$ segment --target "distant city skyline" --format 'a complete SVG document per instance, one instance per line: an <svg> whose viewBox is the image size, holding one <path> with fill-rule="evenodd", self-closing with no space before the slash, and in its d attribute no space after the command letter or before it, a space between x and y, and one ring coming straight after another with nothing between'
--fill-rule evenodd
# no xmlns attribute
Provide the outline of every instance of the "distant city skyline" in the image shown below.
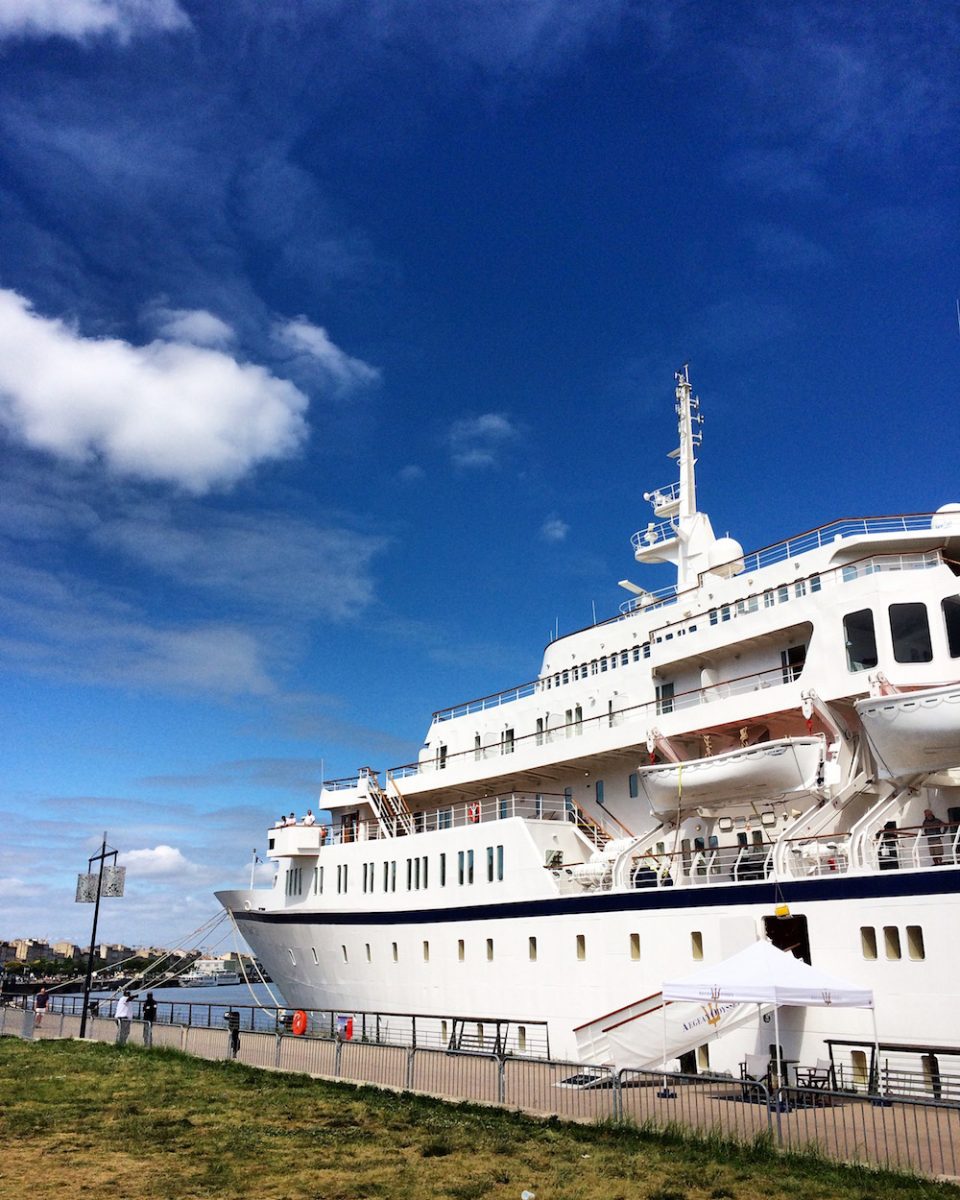
<svg viewBox="0 0 960 1200"><path fill-rule="evenodd" d="M844 516L933 510L960 497L955 450L958 432L958 20L955 5L829 2L778 10L753 2L474 0L261 2L29 0L0 11L0 746L0 916L7 927L89 937L89 911L73 901L75 881L105 830L128 873L125 899L104 902L99 939L176 945L215 913L214 889L245 884L278 814L317 808L320 780L415 761L434 710L535 678L548 639L617 613L624 576L653 589L670 579L634 563L628 537L651 518L642 493L673 478L673 372L688 360L705 419L698 494L715 527L750 549Z"/></svg>

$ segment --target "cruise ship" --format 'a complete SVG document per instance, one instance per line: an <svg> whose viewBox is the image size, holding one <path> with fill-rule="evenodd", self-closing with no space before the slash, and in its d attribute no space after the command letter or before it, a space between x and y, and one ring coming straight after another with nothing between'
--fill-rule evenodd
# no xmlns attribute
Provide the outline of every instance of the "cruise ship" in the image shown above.
<svg viewBox="0 0 960 1200"><path fill-rule="evenodd" d="M273 886L217 893L291 1007L393 1015L377 1019L435 1028L439 1045L501 1048L578 1061L636 1066L667 1060L691 1069L733 1070L747 1052L768 1048L775 1026L753 1005L737 1012L662 1003L662 986L763 940L874 996L878 1035L921 1071L933 1052L956 1052L958 877L960 818L960 504L931 513L839 519L748 554L731 537L717 537L697 500L696 465L702 437L700 406L685 368L675 376L679 443L670 455L677 478L643 495L653 511L631 542L636 564L673 564L676 582L656 592L624 578L627 598L615 616L549 642L535 679L434 712L415 762L324 784L319 801L328 823L270 829ZM781 1009L777 1026L783 1060L815 1061L830 1041L862 1075L874 1036L870 1012L827 1007Z"/></svg>

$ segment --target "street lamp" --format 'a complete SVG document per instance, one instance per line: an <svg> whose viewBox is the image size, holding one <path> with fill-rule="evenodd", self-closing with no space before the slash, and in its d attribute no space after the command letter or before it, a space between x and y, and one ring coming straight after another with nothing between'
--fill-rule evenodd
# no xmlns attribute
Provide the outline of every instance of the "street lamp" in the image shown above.
<svg viewBox="0 0 960 1200"><path fill-rule="evenodd" d="M126 867L119 867L116 862L118 851L107 849L106 830L103 837L100 853L89 858L87 874L79 873L77 882L76 903L94 903L93 919L83 997L80 1032L80 1039L85 1037L89 1003L100 901L101 897L123 897ZM93 872L93 862L99 862L98 872ZM110 867L106 867L106 861L109 857L114 861Z"/></svg>

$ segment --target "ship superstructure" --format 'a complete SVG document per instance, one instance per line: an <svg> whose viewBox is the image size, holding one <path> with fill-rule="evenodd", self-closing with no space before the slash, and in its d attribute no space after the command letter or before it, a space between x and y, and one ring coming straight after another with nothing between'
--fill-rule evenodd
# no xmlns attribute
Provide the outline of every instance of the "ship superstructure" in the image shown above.
<svg viewBox="0 0 960 1200"><path fill-rule="evenodd" d="M934 513L838 520L747 555L733 538L714 536L708 516L697 509L696 454L700 441L700 408L685 369L677 374L678 480L646 494L653 519L631 539L637 563L674 563L677 583L655 593L621 580L630 597L615 617L549 643L537 678L503 692L435 712L416 762L325 784L320 803L331 823L270 830L270 855L278 867L274 887L219 895L290 1004L323 1009L390 1011L446 1020L446 1014L513 1023L545 1021L552 1053L631 1064L643 1058L661 984L703 961L720 960L763 936L827 971L876 990L879 1025L888 1039L911 1042L921 1005L927 1038L951 1045L957 986L951 948L956 925L960 796L960 505ZM861 1013L795 1013L780 1025L788 1050L815 1056L826 1036L870 1039ZM745 1026L709 1046L703 1030L674 1031L674 1053L700 1052L701 1064L728 1065L761 1035Z"/></svg>

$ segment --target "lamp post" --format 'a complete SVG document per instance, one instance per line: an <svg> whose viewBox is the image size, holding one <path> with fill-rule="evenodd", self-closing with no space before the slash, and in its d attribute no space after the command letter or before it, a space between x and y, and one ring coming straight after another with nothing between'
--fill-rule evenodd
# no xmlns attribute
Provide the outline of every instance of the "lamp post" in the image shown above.
<svg viewBox="0 0 960 1200"><path fill-rule="evenodd" d="M85 1037L92 977L101 896L122 897L124 890L125 868L116 865L118 851L108 849L104 831L100 853L89 858L87 874L78 874L76 902L94 902L94 910L83 996L80 1032L80 1039ZM109 869L105 866L107 858L113 858L113 864ZM98 873L93 872L93 862L99 862Z"/></svg>

